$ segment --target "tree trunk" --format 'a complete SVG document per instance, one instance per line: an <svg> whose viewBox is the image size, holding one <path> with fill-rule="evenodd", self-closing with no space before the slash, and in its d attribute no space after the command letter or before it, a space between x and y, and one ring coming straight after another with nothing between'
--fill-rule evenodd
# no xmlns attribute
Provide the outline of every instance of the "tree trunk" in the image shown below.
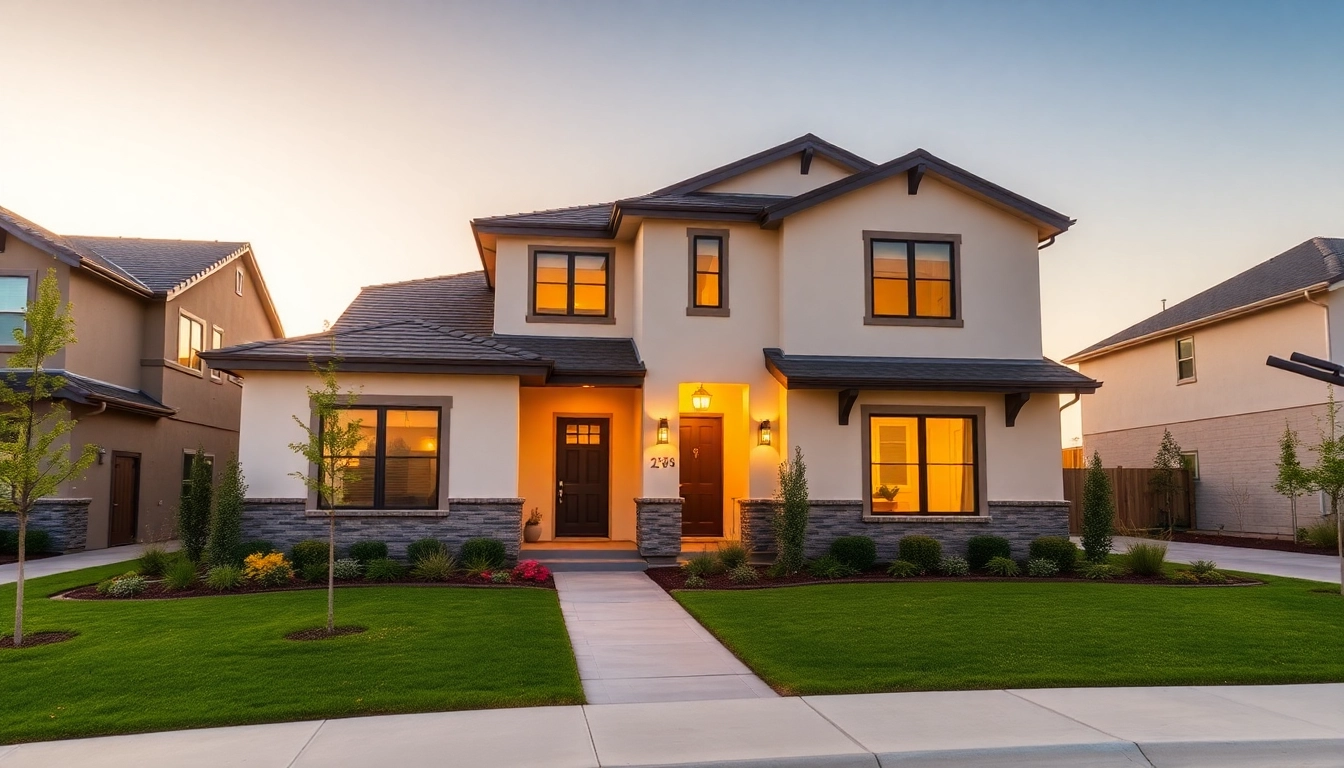
<svg viewBox="0 0 1344 768"><path fill-rule="evenodd" d="M20 513L18 517L17 568L15 619L13 642L16 648L22 646L23 636L24 569L26 551L26 533L27 517L26 513Z"/></svg>
<svg viewBox="0 0 1344 768"><path fill-rule="evenodd" d="M327 630L329 634L334 632L334 588L335 518L334 509L329 511L329 557Z"/></svg>
<svg viewBox="0 0 1344 768"><path fill-rule="evenodd" d="M1291 521L1293 540L1295 544L1299 542L1297 513L1296 504L1296 496L1290 497Z"/></svg>
<svg viewBox="0 0 1344 768"><path fill-rule="evenodd" d="M1335 514L1337 530L1337 549L1340 560L1341 590L1341 595L1344 595L1344 517L1337 513Z"/></svg>

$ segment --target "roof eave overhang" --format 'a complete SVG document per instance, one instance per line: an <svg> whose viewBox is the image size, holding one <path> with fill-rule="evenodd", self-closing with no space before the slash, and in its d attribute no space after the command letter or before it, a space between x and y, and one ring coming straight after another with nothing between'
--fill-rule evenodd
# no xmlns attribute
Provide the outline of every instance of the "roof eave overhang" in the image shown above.
<svg viewBox="0 0 1344 768"><path fill-rule="evenodd" d="M875 167L874 163L809 133L798 138L657 190L650 194L677 194L693 192L811 149L814 153L852 172L859 172Z"/></svg>
<svg viewBox="0 0 1344 768"><path fill-rule="evenodd" d="M345 373L363 372L380 373L497 375L544 378L549 372L552 364L546 361L528 362L524 361L492 363L481 362L467 363L449 361L421 360L411 362L404 360L393 361L365 358L337 357L339 371ZM232 373L247 371L310 371L313 364L322 365L333 361L329 355L307 357L264 358L241 356L214 356L207 353L201 355L213 368Z"/></svg>
<svg viewBox="0 0 1344 768"><path fill-rule="evenodd" d="M851 389L877 391L942 391L965 392L1014 393L1022 392L1064 394L1068 393L1091 394L1101 387L1102 383L1089 378L1073 382L1035 382L1016 380L991 380L969 381L953 379L941 380L920 379L906 380L893 378L828 376L824 377L790 376L780 369L775 360L768 355L765 360L767 369L776 380L788 390L836 390Z"/></svg>

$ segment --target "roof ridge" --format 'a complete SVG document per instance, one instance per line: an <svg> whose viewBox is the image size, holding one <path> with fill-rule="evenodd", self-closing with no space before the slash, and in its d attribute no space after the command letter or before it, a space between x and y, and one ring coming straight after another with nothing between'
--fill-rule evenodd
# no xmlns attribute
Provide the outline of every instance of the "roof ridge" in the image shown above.
<svg viewBox="0 0 1344 768"><path fill-rule="evenodd" d="M62 237L86 240L138 241L147 242L184 243L234 245L250 245L250 241L234 240L204 240L177 238L131 237L116 235L76 235L70 234Z"/></svg>
<svg viewBox="0 0 1344 768"><path fill-rule="evenodd" d="M467 272L423 277L406 280L372 284L361 286L361 290L373 288L391 287L431 281L451 279L466 277L474 275L484 275L485 271L483 269Z"/></svg>
<svg viewBox="0 0 1344 768"><path fill-rule="evenodd" d="M490 338L459 329L438 325L422 320L415 320L416 323L453 337L462 339L526 359L543 359L540 355L496 341Z"/></svg>

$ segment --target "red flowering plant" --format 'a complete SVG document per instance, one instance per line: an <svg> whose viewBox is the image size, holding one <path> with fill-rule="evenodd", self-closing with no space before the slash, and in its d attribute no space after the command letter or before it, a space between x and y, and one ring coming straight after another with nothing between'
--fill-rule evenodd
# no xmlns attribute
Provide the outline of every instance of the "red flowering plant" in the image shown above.
<svg viewBox="0 0 1344 768"><path fill-rule="evenodd" d="M535 560L526 560L521 562L512 570L512 578L516 581L528 581L538 583L544 583L551 575L549 569Z"/></svg>

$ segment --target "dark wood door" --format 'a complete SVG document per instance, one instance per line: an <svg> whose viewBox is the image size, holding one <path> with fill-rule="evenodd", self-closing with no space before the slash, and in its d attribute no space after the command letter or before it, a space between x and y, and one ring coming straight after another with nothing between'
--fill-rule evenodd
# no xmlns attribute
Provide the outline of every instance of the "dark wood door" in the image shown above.
<svg viewBox="0 0 1344 768"><path fill-rule="evenodd" d="M136 539L140 477L140 455L114 453L112 460L112 475L109 520L108 545L113 546L134 543Z"/></svg>
<svg viewBox="0 0 1344 768"><path fill-rule="evenodd" d="M609 536L609 500L610 494L609 473L610 439L609 420L604 418L558 418L556 453L556 536Z"/></svg>
<svg viewBox="0 0 1344 768"><path fill-rule="evenodd" d="M718 417L684 416L680 418L680 489L684 502L682 513L683 536L719 537L723 535L723 481L722 420Z"/></svg>

